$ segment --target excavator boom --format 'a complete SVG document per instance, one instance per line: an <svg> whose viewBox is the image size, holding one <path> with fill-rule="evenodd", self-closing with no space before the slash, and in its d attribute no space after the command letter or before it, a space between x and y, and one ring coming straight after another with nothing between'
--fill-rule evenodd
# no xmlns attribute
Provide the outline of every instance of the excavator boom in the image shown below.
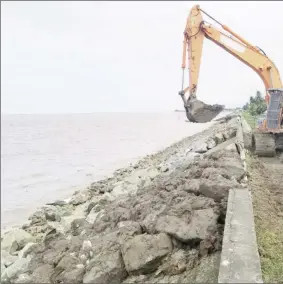
<svg viewBox="0 0 283 284"><path fill-rule="evenodd" d="M196 5L191 10L186 25L184 33L182 68L184 77L184 72L187 60L189 69L189 86L186 88L182 87L180 94L183 100L187 116L190 121L197 122L205 122L210 120L216 116L224 107L219 105L209 106L198 100L196 95L201 61L203 42L204 38L208 39L225 50L255 71L261 77L266 89L266 94L265 98L268 106L270 102L270 89L282 89L282 84L279 72L275 65L260 48L254 46L226 26L214 19ZM202 20L202 12L219 24L223 30L223 32ZM278 113L277 128L280 128L282 109ZM206 115L210 110L210 115Z"/></svg>

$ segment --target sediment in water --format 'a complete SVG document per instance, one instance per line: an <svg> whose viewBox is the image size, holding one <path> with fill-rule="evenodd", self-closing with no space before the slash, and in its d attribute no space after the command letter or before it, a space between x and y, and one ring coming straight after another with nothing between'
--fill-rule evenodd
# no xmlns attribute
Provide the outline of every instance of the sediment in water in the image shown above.
<svg viewBox="0 0 283 284"><path fill-rule="evenodd" d="M1 278L3 282L18 283L100 283L138 283L217 282L218 271L227 198L229 189L240 187L244 171L235 146L226 142L236 135L236 124L231 119L227 124L225 120L216 122L210 129L181 141L154 155L147 156L135 165L115 172L112 177L92 184L85 190L75 193L69 201L59 201L46 205L31 216L29 222L20 229L12 230L2 238Z"/></svg>

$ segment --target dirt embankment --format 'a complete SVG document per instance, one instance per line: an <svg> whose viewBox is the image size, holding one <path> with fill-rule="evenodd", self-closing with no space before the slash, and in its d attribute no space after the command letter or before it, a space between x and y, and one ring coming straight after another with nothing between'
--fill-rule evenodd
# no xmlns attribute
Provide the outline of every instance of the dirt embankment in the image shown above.
<svg viewBox="0 0 283 284"><path fill-rule="evenodd" d="M69 201L58 201L45 206L30 217L29 222L20 229L12 230L2 237L1 278L3 282L20 283L162 283L217 282L218 271L228 192L232 188L242 187L241 181L245 173L235 146L231 145L221 150L221 144L235 136L236 132L235 119L225 123L217 122L208 130L184 140L154 155L149 156L129 168L116 171L113 176L105 180L94 183L86 190L75 193Z"/></svg>
<svg viewBox="0 0 283 284"><path fill-rule="evenodd" d="M261 261L264 282L269 283L283 283L283 156L274 158L259 158L249 155L247 157L249 177L249 183L252 193L257 239Z"/></svg>

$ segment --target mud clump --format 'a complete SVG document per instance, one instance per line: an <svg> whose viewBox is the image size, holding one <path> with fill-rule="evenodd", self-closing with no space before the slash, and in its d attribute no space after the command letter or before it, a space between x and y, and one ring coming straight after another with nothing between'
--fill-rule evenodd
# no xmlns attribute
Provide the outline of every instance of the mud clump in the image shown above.
<svg viewBox="0 0 283 284"><path fill-rule="evenodd" d="M213 119L222 111L223 111L224 107L223 105L217 105L219 104L211 105L205 104L205 103L199 100L196 99L192 101L191 100L190 105L189 112L187 112L187 117L189 121L199 123L204 123L209 122Z"/></svg>
<svg viewBox="0 0 283 284"><path fill-rule="evenodd" d="M68 202L56 202L45 206L31 216L29 224L24 225L22 230L16 233L12 231L2 239L6 254L2 254L5 261L1 262L1 282L18 283L167 283L217 282L218 271L226 210L226 205L229 189L239 187L243 173L237 152L220 147L221 142L216 139L218 133L225 133L228 125L217 123L212 128L197 135L186 139L157 154L149 156L129 168L116 171L111 178L93 183L87 190L76 192ZM203 154L195 153L201 139L203 142ZM223 139L230 139L234 132L230 131ZM210 152L218 147L217 152Z"/></svg>

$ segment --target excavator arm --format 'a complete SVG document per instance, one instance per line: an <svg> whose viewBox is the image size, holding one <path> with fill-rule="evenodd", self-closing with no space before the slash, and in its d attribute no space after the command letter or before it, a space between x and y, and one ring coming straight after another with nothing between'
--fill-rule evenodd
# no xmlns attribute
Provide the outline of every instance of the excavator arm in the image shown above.
<svg viewBox="0 0 283 284"><path fill-rule="evenodd" d="M182 91L179 93L183 99L185 108L190 117L190 105L192 101L196 100L196 96L201 60L203 41L205 37L216 44L253 69L261 78L266 88L266 102L268 105L270 97L268 91L270 89L278 89L282 88L282 84L278 70L275 65L266 55L261 49L252 45L244 39L231 30L226 26L220 23L203 11L197 5L192 8L187 21L184 33L183 52L182 66L184 78L184 71L186 67L187 56L188 54L189 76L189 86L184 89L182 84ZM224 31L222 31L203 21L201 12L202 12L211 18L221 26ZM188 98L184 95L189 94Z"/></svg>

